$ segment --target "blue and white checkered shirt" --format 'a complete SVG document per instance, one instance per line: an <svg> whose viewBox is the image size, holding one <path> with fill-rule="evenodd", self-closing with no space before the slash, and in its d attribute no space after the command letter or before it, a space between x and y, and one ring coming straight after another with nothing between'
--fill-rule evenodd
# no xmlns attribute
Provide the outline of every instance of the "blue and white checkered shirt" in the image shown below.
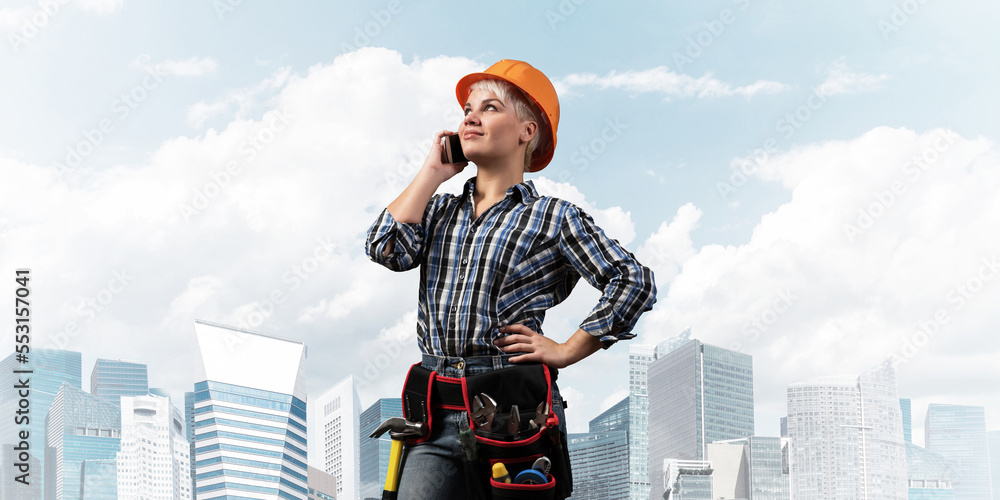
<svg viewBox="0 0 1000 500"><path fill-rule="evenodd" d="M584 211L565 200L539 195L530 180L508 188L505 197L473 221L475 177L466 182L462 195L435 194L428 203L420 223L399 223L385 209L369 230L365 249L372 260L396 272L421 266L417 330L422 353L460 357L504 354L491 342L502 335L498 327L520 323L539 333L546 310L565 300L582 275L603 295L580 327L607 345L636 336L631 331L640 315L653 307L656 291L652 271L639 263L631 253L605 234ZM619 333L612 335L612 327L618 327Z"/></svg>

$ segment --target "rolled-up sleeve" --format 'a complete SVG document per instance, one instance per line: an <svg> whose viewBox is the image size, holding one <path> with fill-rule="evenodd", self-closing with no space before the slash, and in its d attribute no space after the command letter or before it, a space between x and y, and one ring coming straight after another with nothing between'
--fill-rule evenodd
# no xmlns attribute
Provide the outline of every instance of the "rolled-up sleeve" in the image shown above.
<svg viewBox="0 0 1000 500"><path fill-rule="evenodd" d="M415 268L420 262L423 248L425 231L422 223L401 223L395 220L386 207L369 229L366 244L366 252L371 260L394 271L404 271Z"/></svg>
<svg viewBox="0 0 1000 500"><path fill-rule="evenodd" d="M602 292L600 300L585 320L580 324L580 328L600 339L604 346L608 347L618 341L634 338L632 331L642 312L651 310L656 300L656 289L652 271L638 262L634 255L621 246L618 241L610 238L596 225L591 217L575 206L571 206L567 212L560 230L560 250L575 270L593 286Z"/></svg>

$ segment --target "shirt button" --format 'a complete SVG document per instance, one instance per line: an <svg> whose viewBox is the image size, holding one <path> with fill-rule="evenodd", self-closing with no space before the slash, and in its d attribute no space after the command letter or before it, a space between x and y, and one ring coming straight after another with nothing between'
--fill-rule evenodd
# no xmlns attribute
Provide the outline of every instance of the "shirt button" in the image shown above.
<svg viewBox="0 0 1000 500"><path fill-rule="evenodd" d="M451 309L452 312L456 312L457 310L457 306L453 306Z"/></svg>
<svg viewBox="0 0 1000 500"><path fill-rule="evenodd" d="M453 321L451 322L450 323L450 327L454 328L455 326L455 322Z"/></svg>
<svg viewBox="0 0 1000 500"><path fill-rule="evenodd" d="M464 274L462 275L460 275L459 279L462 280L464 280Z"/></svg>
<svg viewBox="0 0 1000 500"><path fill-rule="evenodd" d="M463 259L462 264L466 264L468 263L468 259Z"/></svg>

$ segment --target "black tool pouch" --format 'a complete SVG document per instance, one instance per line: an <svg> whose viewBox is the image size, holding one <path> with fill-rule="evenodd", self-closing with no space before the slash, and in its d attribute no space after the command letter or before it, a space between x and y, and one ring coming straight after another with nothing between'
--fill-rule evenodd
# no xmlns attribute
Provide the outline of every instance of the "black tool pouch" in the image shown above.
<svg viewBox="0 0 1000 500"><path fill-rule="evenodd" d="M559 420L553 409L552 389L557 373L542 364L517 365L463 378L444 377L417 364L410 369L403 391L403 415L409 420L426 422L429 427L433 427L433 409L440 408L469 412L469 426L475 430L476 452L469 486L473 496L485 499L564 499L570 496L572 489L572 477L566 435L559 428ZM498 462L503 462L512 479L544 455L551 461L547 484L517 484L498 482L492 478L492 466ZM498 406L490 429L477 429L472 419L471 402L475 396L486 393L493 398ZM540 403L546 403L550 411L549 417L541 426L532 429L530 424ZM507 433L512 405L518 405L520 426L515 436ZM430 432L423 438L412 440L408 444L416 444L429 438Z"/></svg>

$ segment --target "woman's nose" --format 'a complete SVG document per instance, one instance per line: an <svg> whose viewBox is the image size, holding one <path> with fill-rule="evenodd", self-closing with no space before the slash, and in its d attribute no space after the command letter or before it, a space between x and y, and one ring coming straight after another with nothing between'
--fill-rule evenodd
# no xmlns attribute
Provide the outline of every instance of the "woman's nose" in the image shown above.
<svg viewBox="0 0 1000 500"><path fill-rule="evenodd" d="M471 111L465 115L463 122L467 125L473 125L478 124L479 120L478 115L475 111Z"/></svg>

